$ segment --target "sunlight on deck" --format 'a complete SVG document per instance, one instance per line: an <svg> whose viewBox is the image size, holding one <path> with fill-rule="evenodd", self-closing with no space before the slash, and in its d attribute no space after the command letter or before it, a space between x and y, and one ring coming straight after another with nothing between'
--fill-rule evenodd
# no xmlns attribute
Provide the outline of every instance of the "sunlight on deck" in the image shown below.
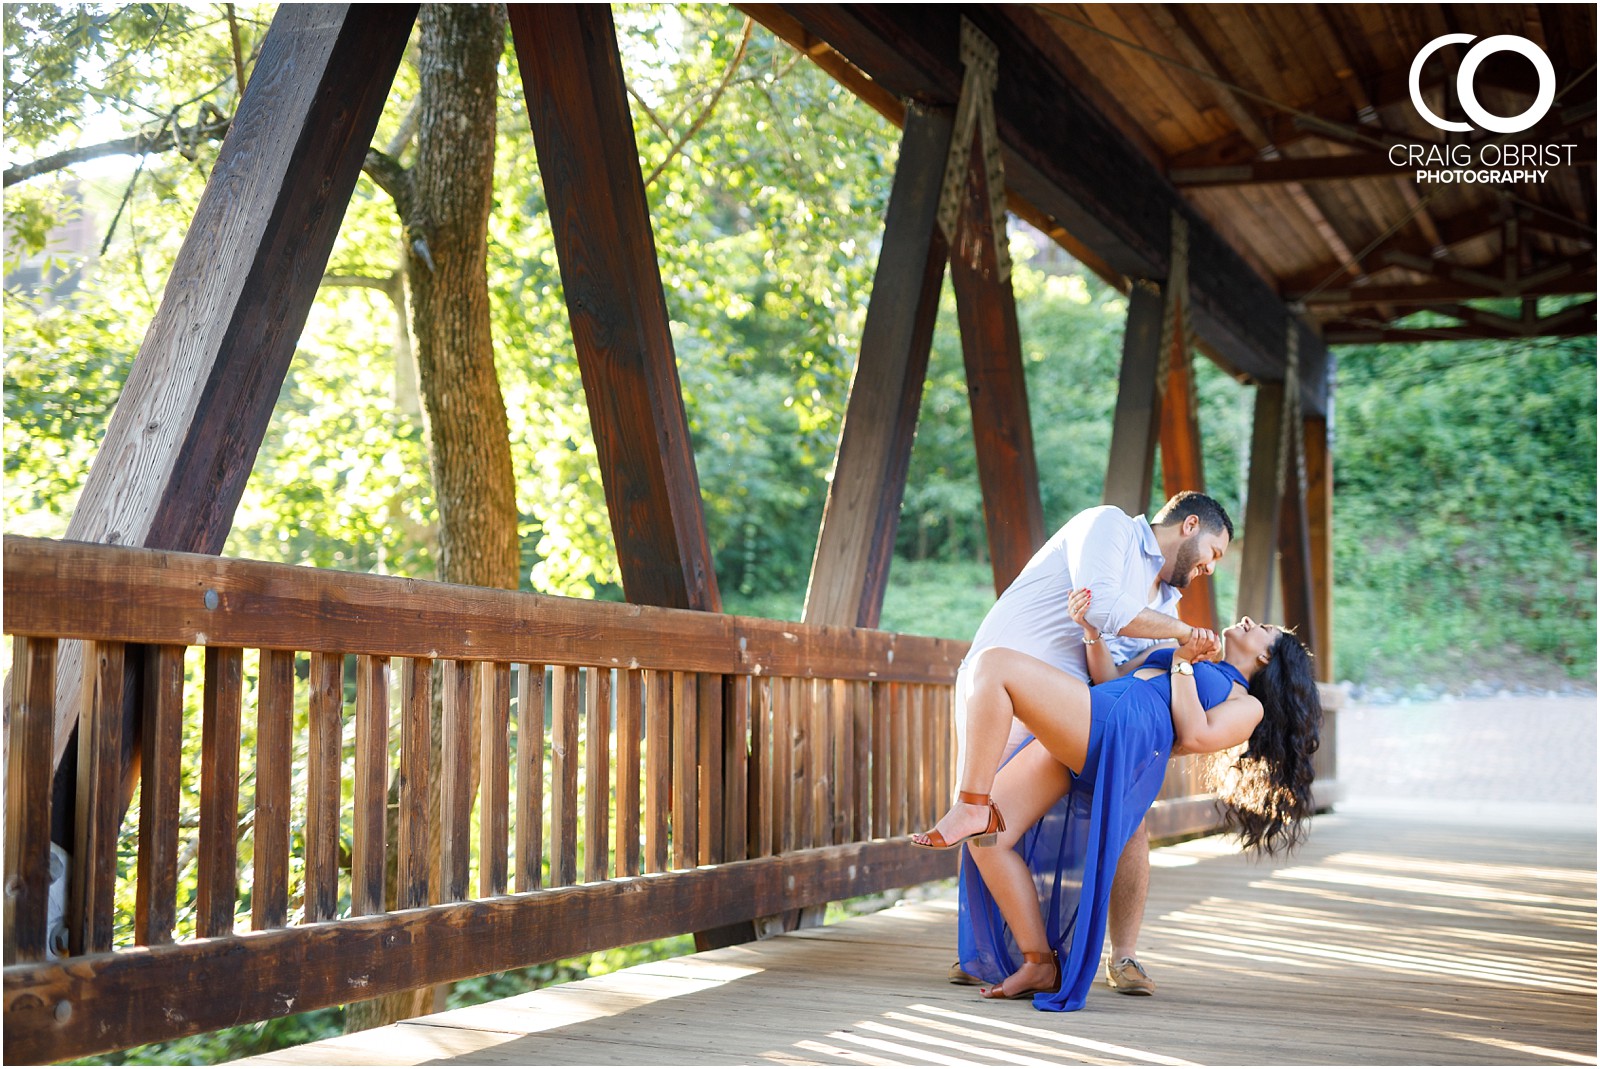
<svg viewBox="0 0 1600 1069"><path fill-rule="evenodd" d="M922 902L757 943L671 960L253 1059L260 1064L640 1064L900 1065L1406 1063L1414 1064L1595 1063L1595 840L1592 830L1464 827L1367 816L1321 818L1298 857L1274 863L1243 858L1229 840L1201 839L1158 851L1140 956L1160 985L1154 999L1126 999L1097 984L1082 1013L1038 1014L1027 1001L983 1003L973 989L943 982L954 955L956 907L949 901Z"/></svg>

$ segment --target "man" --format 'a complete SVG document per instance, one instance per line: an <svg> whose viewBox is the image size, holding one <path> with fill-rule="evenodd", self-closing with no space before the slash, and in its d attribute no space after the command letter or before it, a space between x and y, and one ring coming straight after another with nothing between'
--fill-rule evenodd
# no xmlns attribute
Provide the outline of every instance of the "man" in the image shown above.
<svg viewBox="0 0 1600 1069"><path fill-rule="evenodd" d="M1184 491L1171 498L1150 521L1129 516L1113 505L1081 511L1048 540L996 602L979 626L963 669L981 651L995 646L1024 652L1090 683L1083 628L1067 614L1067 599L1073 588L1088 588L1092 594L1088 618L1118 663L1163 640L1194 641L1214 650L1219 646L1215 633L1186 624L1175 615L1183 591L1194 578L1211 575L1233 537L1232 521L1219 503L1199 492ZM1111 944L1107 983L1124 994L1153 995L1155 985L1134 955L1148 889L1149 849L1148 831L1142 823L1122 853L1113 885L1108 928ZM1009 756L1028 733L1015 721L1006 752ZM950 971L953 982L977 982L958 966ZM978 877L964 862L961 880ZM958 677L957 702L963 701L964 689Z"/></svg>

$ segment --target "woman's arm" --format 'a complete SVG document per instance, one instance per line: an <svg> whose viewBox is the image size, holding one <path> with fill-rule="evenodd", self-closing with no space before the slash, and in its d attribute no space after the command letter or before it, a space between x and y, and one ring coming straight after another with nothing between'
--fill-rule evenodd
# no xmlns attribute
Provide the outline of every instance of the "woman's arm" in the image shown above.
<svg viewBox="0 0 1600 1069"><path fill-rule="evenodd" d="M1171 675L1171 712L1174 730L1173 756L1219 752L1247 741L1262 718L1263 710L1259 700L1248 694L1233 697L1207 710L1201 705L1194 676L1174 671Z"/></svg>
<svg viewBox="0 0 1600 1069"><path fill-rule="evenodd" d="M1147 649L1119 666L1101 639L1101 634L1097 627L1086 618L1092 599L1089 588L1079 588L1069 592L1068 613L1083 628L1087 664L1092 684L1100 684L1124 676L1143 665L1151 650Z"/></svg>

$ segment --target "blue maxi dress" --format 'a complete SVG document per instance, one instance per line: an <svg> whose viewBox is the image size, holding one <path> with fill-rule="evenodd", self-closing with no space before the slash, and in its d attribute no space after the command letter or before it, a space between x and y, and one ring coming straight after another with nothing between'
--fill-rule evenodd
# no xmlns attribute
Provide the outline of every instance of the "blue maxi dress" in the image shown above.
<svg viewBox="0 0 1600 1069"><path fill-rule="evenodd" d="M1063 798L1021 838L1016 847L1032 873L1051 948L1059 953L1062 982L1057 992L1035 994L1033 1004L1039 1010L1068 1011L1082 1008L1099 969L1113 879L1120 854L1160 792L1173 741L1168 674L1149 679L1128 676L1091 688L1091 726L1085 766ZM1021 955L969 852L963 847L960 879L958 944L961 968L988 983L997 984L1021 966ZM1227 699L1234 683L1245 684L1243 676L1231 665L1200 661L1193 666L1201 705L1208 709ZM1172 648L1154 650L1142 667L1171 669Z"/></svg>

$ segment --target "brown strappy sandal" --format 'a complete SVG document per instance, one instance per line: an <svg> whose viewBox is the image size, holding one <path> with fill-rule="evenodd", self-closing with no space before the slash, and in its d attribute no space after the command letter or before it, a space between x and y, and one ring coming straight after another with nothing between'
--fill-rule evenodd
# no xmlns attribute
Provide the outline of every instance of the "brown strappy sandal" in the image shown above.
<svg viewBox="0 0 1600 1069"><path fill-rule="evenodd" d="M989 846L995 843L997 834L1006 830L1004 820L998 808L991 800L989 795L962 791L958 793L957 800L962 803L973 805L987 805L990 811L988 825L983 831L964 836L952 842L946 842L941 834L936 829L919 836L914 835L910 838L914 845L934 849L950 849L970 841L977 846Z"/></svg>
<svg viewBox="0 0 1600 1069"><path fill-rule="evenodd" d="M1061 972L1058 956L1052 951L1045 952L1024 952L1022 956L1025 964L1054 964L1056 976L1053 982L1045 986L1033 986L1009 995L1003 994L991 994L1003 990L1001 985L979 991L982 997L988 999L1007 999L1012 1000L1030 997L1037 993L1053 993L1061 986Z"/></svg>

